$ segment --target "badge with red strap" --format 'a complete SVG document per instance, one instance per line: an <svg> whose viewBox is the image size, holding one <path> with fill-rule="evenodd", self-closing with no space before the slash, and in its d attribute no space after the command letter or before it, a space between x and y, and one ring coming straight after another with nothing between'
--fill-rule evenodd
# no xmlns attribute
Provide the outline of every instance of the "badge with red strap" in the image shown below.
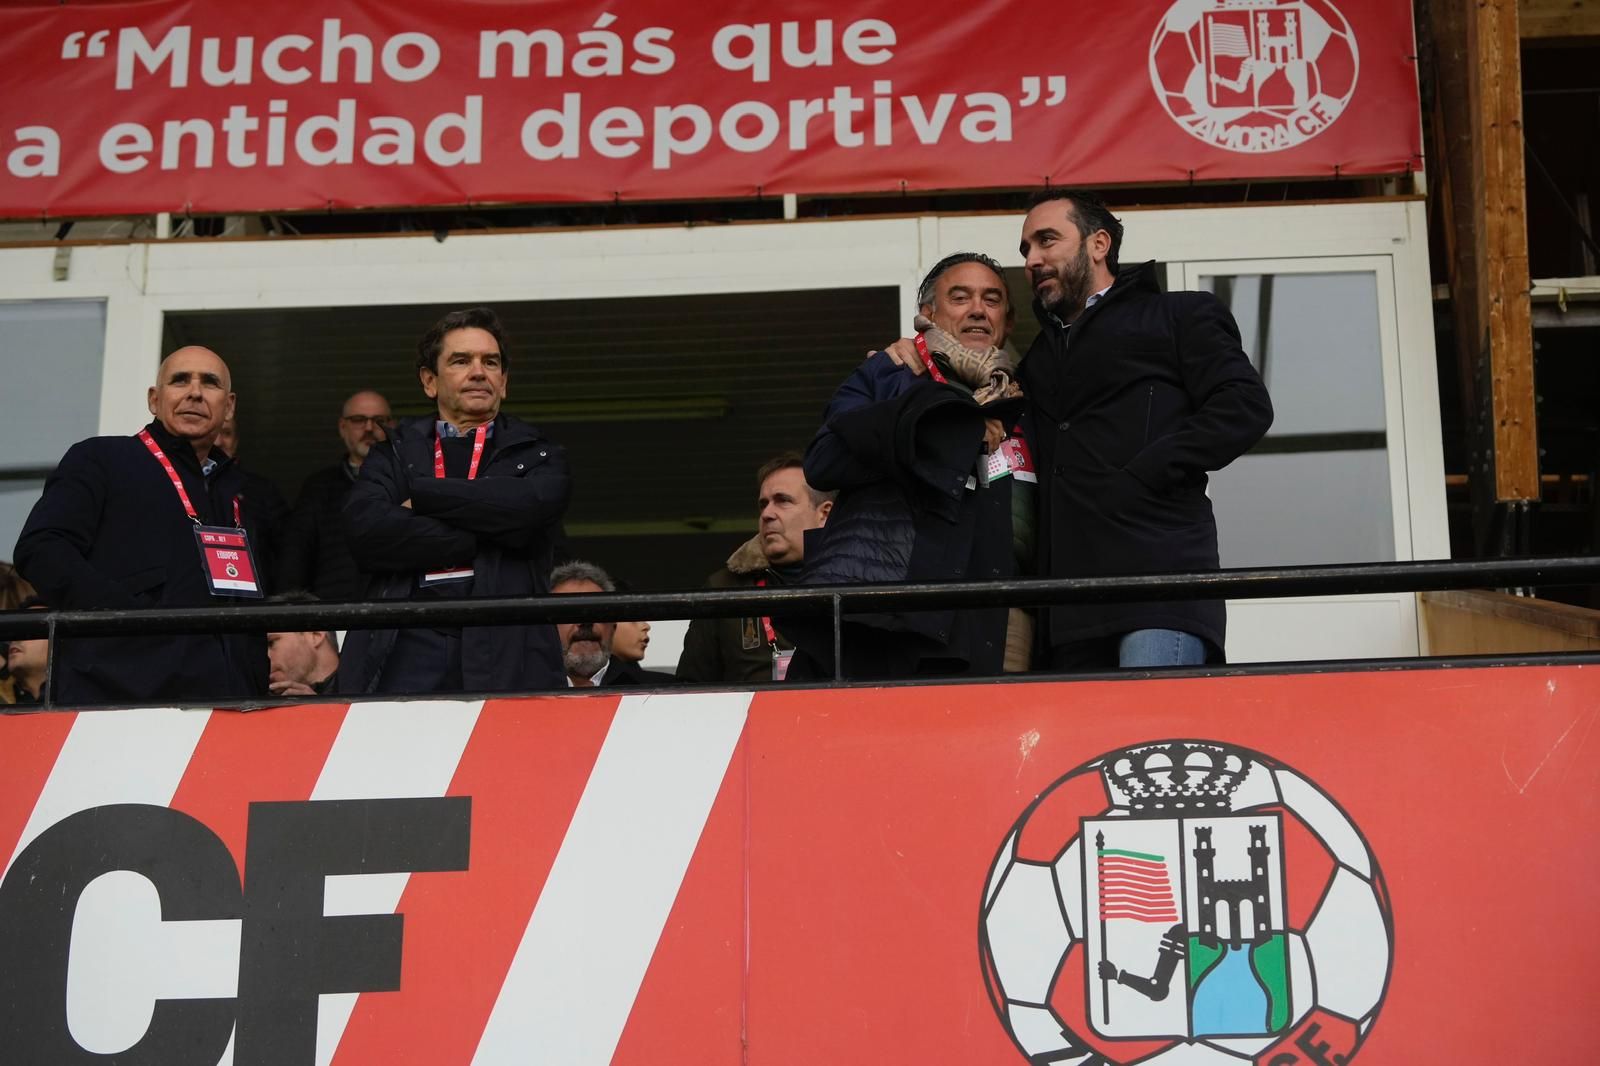
<svg viewBox="0 0 1600 1066"><path fill-rule="evenodd" d="M759 620L771 652L771 676L773 681L782 681L786 679L786 675L794 654L794 649L780 649L778 645L778 636L772 623L770 616L761 616ZM766 581L764 578L757 581L757 588L766 588Z"/></svg>
<svg viewBox="0 0 1600 1066"><path fill-rule="evenodd" d="M243 528L241 506L237 497L232 501L236 527L207 526L203 524L172 462L148 430L140 430L138 437L145 447L160 464L171 482L188 518L192 523L202 562L202 570L211 595L244 598L261 598L263 594L259 584L246 532Z"/></svg>
<svg viewBox="0 0 1600 1066"><path fill-rule="evenodd" d="M421 573L420 582L422 587L473 579L475 571L472 566L448 567ZM474 480L478 473L487 435L486 428L481 426L474 430L473 448L466 480ZM434 453L434 476L440 480L446 476L441 440L436 431Z"/></svg>

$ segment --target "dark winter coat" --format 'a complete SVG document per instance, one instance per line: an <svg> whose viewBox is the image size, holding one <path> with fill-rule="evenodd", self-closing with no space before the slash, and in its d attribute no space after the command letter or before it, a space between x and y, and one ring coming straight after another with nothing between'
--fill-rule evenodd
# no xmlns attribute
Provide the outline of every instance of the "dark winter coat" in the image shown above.
<svg viewBox="0 0 1600 1066"><path fill-rule="evenodd" d="M1067 328L1035 303L1042 330L1018 368L1028 407L1028 434L1040 472L1039 574L1055 578L1216 569L1219 565L1216 524L1207 491L1207 472L1221 469L1256 443L1272 423L1272 407L1264 385L1242 349L1237 325L1227 307L1210 292L1160 292L1153 262L1122 269L1110 290ZM1048 646L1153 627L1176 629L1206 638L1219 656L1225 640L1225 609L1222 600L1207 601L1064 605L1048 609L1044 640Z"/></svg>
<svg viewBox="0 0 1600 1066"><path fill-rule="evenodd" d="M815 489L840 492L825 526L806 532L804 579L806 585L975 580L1010 577L1015 571L1011 548L1011 479L1003 479L986 488L966 488L982 451L985 418L1015 419L1015 401L980 407L966 389L917 375L876 353L852 374L829 401L823 425L805 451L805 479ZM1005 609L850 615L851 623L905 636L923 659L940 660L941 672L999 673L1004 650ZM785 619L778 627L821 664L833 661L830 624L815 618Z"/></svg>
<svg viewBox="0 0 1600 1066"><path fill-rule="evenodd" d="M660 687L673 684L676 680L672 674L644 669L639 663L613 657L609 662L600 687L622 687L635 686Z"/></svg>
<svg viewBox="0 0 1600 1066"><path fill-rule="evenodd" d="M692 620L687 630L675 677L677 681L710 684L748 684L772 680L772 651L759 615L734 618L704 618ZM762 581L773 587L783 584L781 576L771 569L757 537L743 543L728 559L724 568L710 576L706 585L712 589L752 588ZM776 634L779 650L789 650L794 646L781 634Z"/></svg>
<svg viewBox="0 0 1600 1066"><path fill-rule="evenodd" d="M564 450L540 435L536 428L504 414L497 417L476 479L433 477L434 417L406 418L369 452L345 507L349 544L358 565L370 574L369 599L412 599L420 572L448 566L473 565L471 597L548 596L548 575L552 566L551 536L567 505L571 482ZM565 688L566 680L556 627L540 623L520 626L465 627L461 630L462 682L467 691L490 692ZM340 658L339 692L352 695L375 692L396 637L396 630L351 630Z"/></svg>
<svg viewBox="0 0 1600 1066"><path fill-rule="evenodd" d="M15 552L16 567L51 608L67 609L223 606L249 601L210 595L192 525L162 467L136 436L90 438L72 446L49 478L19 537ZM192 635L130 635L102 638L58 638L53 673L53 696L61 704L182 702L203 703L264 697L268 671L264 633ZM147 428L174 465L203 524L234 527L234 499L239 498L244 526L253 543L259 534L259 516L245 502L241 474L231 459L213 448L218 466L205 478L192 446L154 421Z"/></svg>
<svg viewBox="0 0 1600 1066"><path fill-rule="evenodd" d="M278 584L281 589L300 589L312 592L320 599L334 601L358 599L364 591L365 579L358 569L346 538L343 509L355 480L347 462L341 461L314 473L305 480L282 538L279 554Z"/></svg>

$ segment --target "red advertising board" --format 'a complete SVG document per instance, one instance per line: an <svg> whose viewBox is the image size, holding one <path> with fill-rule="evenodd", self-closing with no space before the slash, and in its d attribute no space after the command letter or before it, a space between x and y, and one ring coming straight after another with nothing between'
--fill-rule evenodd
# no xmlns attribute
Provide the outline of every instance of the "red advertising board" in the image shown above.
<svg viewBox="0 0 1600 1066"><path fill-rule="evenodd" d="M1411 5L1390 0L1139 0L1100 9L924 0L794 0L777 6L745 0L707 7L652 0L615 4L347 0L339 5L222 3L218 0L147 0L121 3L8 3L0 12L0 217L327 209L370 206L704 198L1398 173L1420 165L1420 124Z"/></svg>
<svg viewBox="0 0 1600 1066"><path fill-rule="evenodd" d="M0 717L0 1040L9 1061L213 1063L552 1063L837 1064L924 1063L1377 1064L1590 1061L1600 765L1587 748L1600 708L1600 674L1572 666L1067 683L321 705L244 714L158 708Z"/></svg>

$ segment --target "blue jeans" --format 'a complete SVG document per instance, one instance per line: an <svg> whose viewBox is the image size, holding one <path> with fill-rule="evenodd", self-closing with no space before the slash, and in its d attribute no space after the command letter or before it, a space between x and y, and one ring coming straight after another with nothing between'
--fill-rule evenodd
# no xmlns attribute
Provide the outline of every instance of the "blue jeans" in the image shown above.
<svg viewBox="0 0 1600 1066"><path fill-rule="evenodd" d="M1187 632L1169 629L1143 629L1130 632L1120 637L1118 644L1118 665L1122 668L1130 668L1203 665L1206 660L1206 644L1200 637Z"/></svg>

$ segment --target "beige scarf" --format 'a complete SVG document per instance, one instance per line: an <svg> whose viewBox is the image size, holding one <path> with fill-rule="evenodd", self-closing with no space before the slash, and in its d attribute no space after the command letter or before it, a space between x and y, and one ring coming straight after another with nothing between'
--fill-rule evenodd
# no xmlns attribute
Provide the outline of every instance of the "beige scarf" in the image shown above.
<svg viewBox="0 0 1600 1066"><path fill-rule="evenodd" d="M1022 392L1014 379L1014 366L1010 352L1002 348L991 346L982 350L969 349L953 336L919 313L914 320L914 329L923 335L930 351L943 353L958 379L972 389L975 401L981 405L997 400L1020 396Z"/></svg>

